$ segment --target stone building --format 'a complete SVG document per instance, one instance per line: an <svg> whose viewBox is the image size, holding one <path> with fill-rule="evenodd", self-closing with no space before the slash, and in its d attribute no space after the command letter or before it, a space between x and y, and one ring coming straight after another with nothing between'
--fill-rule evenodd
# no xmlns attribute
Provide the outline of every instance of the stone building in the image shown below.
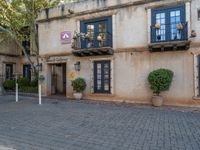
<svg viewBox="0 0 200 150"><path fill-rule="evenodd" d="M87 0L63 5L54 8L43 10L38 18L40 59L44 69L39 73L46 78L42 84L42 89L43 95L63 94L67 97L72 97L73 91L71 85L70 75L75 75L75 77L83 77L87 83L87 87L84 93L84 98L88 99L145 103L150 103L152 92L147 81L147 76L152 70L160 68L166 68L171 69L174 73L174 78L170 90L161 94L165 97L164 105L173 105L200 106L199 70L200 38L200 0L122 0Z"/></svg>
<svg viewBox="0 0 200 150"><path fill-rule="evenodd" d="M12 39L6 38L1 38L0 41L0 84L7 79L10 80L11 80L15 79L15 75L17 74L21 76L26 77L30 79L33 78L33 74L31 69L31 65L30 65L28 60L25 57L22 51ZM27 42L23 42L23 46L26 47L28 53L30 53L29 47L29 43Z"/></svg>

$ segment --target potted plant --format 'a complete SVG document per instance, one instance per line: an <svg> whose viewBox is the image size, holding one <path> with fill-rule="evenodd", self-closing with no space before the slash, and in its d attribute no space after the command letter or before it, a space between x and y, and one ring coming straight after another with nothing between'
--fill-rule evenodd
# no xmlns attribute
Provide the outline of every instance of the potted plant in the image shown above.
<svg viewBox="0 0 200 150"><path fill-rule="evenodd" d="M76 79L72 81L72 85L74 93L73 94L73 95L75 99L80 100L81 99L83 94L82 94L86 87L86 83L84 79L82 78L76 78Z"/></svg>
<svg viewBox="0 0 200 150"><path fill-rule="evenodd" d="M170 88L173 77L173 73L174 74L171 70L167 69L166 69L160 68L162 69L158 69L151 72L150 73L148 77L148 81L150 85L150 87L153 91L154 95L152 98L152 104L155 106L161 106L163 103L163 97L161 96L160 95L161 92L164 91L168 90Z"/></svg>
<svg viewBox="0 0 200 150"><path fill-rule="evenodd" d="M158 22L155 24L155 28L159 30L161 26L159 22Z"/></svg>
<svg viewBox="0 0 200 150"><path fill-rule="evenodd" d="M177 26L177 30L179 30L179 31L183 29L183 27L182 23L178 23Z"/></svg>

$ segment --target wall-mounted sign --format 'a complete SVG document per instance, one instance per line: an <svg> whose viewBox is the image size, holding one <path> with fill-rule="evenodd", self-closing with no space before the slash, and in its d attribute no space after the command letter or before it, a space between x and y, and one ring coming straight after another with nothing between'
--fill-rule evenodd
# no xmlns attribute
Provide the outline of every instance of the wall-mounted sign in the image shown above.
<svg viewBox="0 0 200 150"><path fill-rule="evenodd" d="M60 37L62 45L63 44L70 44L72 39L72 33L69 31L63 31L62 33L61 31Z"/></svg>
<svg viewBox="0 0 200 150"><path fill-rule="evenodd" d="M49 57L46 61L48 62L46 63L66 63L69 57L67 56L53 56Z"/></svg>
<svg viewBox="0 0 200 150"><path fill-rule="evenodd" d="M74 71L70 71L68 75L68 79L72 81L73 80L75 79L75 72Z"/></svg>

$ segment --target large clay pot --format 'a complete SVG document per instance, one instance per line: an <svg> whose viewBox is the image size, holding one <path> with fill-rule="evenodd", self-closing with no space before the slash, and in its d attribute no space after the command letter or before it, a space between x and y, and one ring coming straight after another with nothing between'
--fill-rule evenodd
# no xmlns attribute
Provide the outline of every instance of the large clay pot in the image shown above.
<svg viewBox="0 0 200 150"><path fill-rule="evenodd" d="M83 99L82 98L83 94L81 93L73 93L74 98L77 100Z"/></svg>
<svg viewBox="0 0 200 150"><path fill-rule="evenodd" d="M159 107L162 106L163 102L163 97L162 96L154 95L152 98L152 102L153 106Z"/></svg>

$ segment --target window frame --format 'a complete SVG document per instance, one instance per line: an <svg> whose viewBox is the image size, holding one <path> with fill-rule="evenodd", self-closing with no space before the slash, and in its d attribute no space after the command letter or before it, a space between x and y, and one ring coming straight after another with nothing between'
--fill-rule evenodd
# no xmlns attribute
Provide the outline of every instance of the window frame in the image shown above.
<svg viewBox="0 0 200 150"><path fill-rule="evenodd" d="M5 64L5 78L11 80L13 80L13 64ZM10 70L9 74L7 74L8 72L7 71L7 67L11 69Z"/></svg>
<svg viewBox="0 0 200 150"><path fill-rule="evenodd" d="M200 8L198 8L197 11L197 20L200 21Z"/></svg>
<svg viewBox="0 0 200 150"><path fill-rule="evenodd" d="M151 10L151 29L156 23L156 14L161 13L165 13L165 24L169 26L165 26L165 40L157 41L156 40L156 32L152 30L150 31L152 32L151 35L151 43L165 42L172 41L178 41L177 39L173 40L171 38L171 31L170 24L171 26L170 19L170 12L178 10L180 10L180 22L186 23L186 15L185 4L179 4L179 5L163 7L159 8L155 8ZM186 31L184 30L184 32L188 32Z"/></svg>
<svg viewBox="0 0 200 150"><path fill-rule="evenodd" d="M93 73L94 77L93 75L94 82L93 80L94 88L94 93L97 94L111 94L111 61L109 60L97 60L93 62L93 66L94 68ZM104 78L105 80L104 75L105 77L104 70L103 71L104 67L102 67L104 64L105 64L107 63L109 67L109 76L108 74L109 78L109 89L107 90L102 89L104 88ZM102 74L101 77L101 88L99 91L97 88L97 64L101 64L101 74Z"/></svg>
<svg viewBox="0 0 200 150"><path fill-rule="evenodd" d="M31 69L31 65L29 64L23 64L23 77L25 77L29 79L30 81L31 79L31 72L32 74ZM28 69L28 73L27 76L25 70L26 72L26 70L24 69Z"/></svg>
<svg viewBox="0 0 200 150"><path fill-rule="evenodd" d="M80 21L80 32L85 33L86 33L87 29L87 25L90 24L94 24L95 27L97 27L99 23L104 22L106 22L107 27L106 30L107 33L112 35L112 16L107 16L109 17L104 17L93 19L86 20ZM81 48L84 49L82 48L87 48L86 43L86 41L85 40L81 40ZM113 47L112 44L113 46L112 36L110 40L111 41L106 41L110 43L107 44L110 45L112 47ZM97 29L95 29L94 32L97 32ZM97 48L99 47L94 47Z"/></svg>

